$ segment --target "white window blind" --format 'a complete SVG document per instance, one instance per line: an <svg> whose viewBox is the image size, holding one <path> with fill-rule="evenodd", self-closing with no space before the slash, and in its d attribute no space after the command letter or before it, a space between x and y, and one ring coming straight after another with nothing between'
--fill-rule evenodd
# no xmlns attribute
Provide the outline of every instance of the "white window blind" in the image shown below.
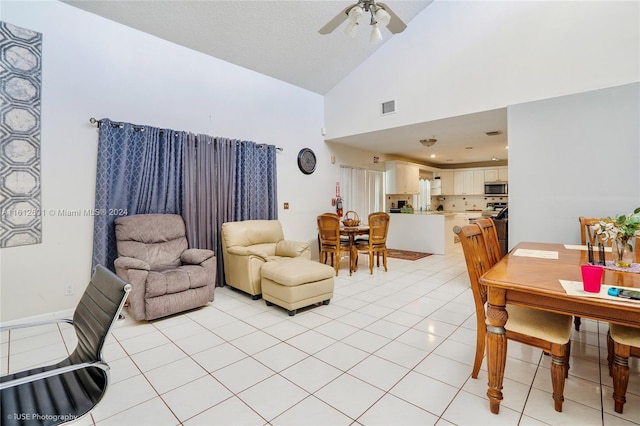
<svg viewBox="0 0 640 426"><path fill-rule="evenodd" d="M414 211L419 211L421 207L423 210L427 210L427 208L431 203L430 199L431 195L430 193L431 189L431 184L430 180L424 179L420 179L419 188L419 193L417 197L418 199L416 205L414 205Z"/></svg>
<svg viewBox="0 0 640 426"><path fill-rule="evenodd" d="M384 211L384 172L372 170L341 166L341 196L343 200L344 213L350 210L356 211L362 223L367 223L367 218L369 214L373 212Z"/></svg>

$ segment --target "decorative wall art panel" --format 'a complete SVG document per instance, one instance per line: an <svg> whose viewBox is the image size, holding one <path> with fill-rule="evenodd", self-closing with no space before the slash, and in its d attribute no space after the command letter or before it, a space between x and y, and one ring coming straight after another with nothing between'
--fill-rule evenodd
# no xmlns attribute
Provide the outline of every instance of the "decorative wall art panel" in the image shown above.
<svg viewBox="0 0 640 426"><path fill-rule="evenodd" d="M42 34L0 21L0 209L2 217L0 223L0 248L40 243L42 224L40 193L40 139L41 117L41 68Z"/></svg>

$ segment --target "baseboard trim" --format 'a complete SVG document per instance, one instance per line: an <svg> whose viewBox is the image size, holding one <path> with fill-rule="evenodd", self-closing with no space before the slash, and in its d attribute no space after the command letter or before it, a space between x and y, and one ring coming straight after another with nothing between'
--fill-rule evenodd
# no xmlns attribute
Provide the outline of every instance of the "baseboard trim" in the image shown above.
<svg viewBox="0 0 640 426"><path fill-rule="evenodd" d="M38 315L9 321L2 323L3 326L11 326L34 322L43 321L48 321L58 319L72 318L75 309L68 309L66 310L58 311L45 314Z"/></svg>

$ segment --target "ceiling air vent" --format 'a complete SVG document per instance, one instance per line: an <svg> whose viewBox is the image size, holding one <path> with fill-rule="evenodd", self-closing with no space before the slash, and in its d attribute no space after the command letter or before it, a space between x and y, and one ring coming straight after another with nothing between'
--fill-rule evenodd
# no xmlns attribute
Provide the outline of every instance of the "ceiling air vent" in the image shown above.
<svg viewBox="0 0 640 426"><path fill-rule="evenodd" d="M397 112L396 111L396 105L395 100L391 100L389 101L383 102L381 105L381 115L385 115Z"/></svg>

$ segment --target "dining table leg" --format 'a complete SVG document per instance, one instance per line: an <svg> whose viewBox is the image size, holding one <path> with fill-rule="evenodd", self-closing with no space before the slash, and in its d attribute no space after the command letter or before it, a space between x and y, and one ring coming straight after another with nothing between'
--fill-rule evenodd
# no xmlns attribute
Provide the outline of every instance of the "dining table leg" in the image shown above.
<svg viewBox="0 0 640 426"><path fill-rule="evenodd" d="M614 342L615 352L612 368L613 383L614 391L613 389L614 408L616 413L623 413L623 407L626 401L626 392L628 385L630 375L628 358L630 357L630 346L626 345L622 345Z"/></svg>
<svg viewBox="0 0 640 426"><path fill-rule="evenodd" d="M354 260L352 257L352 253L354 242L354 238L355 240L354 234L350 233L349 236L349 272L350 276L351 276L354 269L354 265L353 264Z"/></svg>
<svg viewBox="0 0 640 426"><path fill-rule="evenodd" d="M486 354L488 374L488 388L487 395L489 399L490 409L493 414L498 414L503 396L502 392L507 350L507 339L504 325L506 324L508 318L508 314L506 310L506 297L505 290L497 288L488 288L488 301L486 323L487 330L486 337Z"/></svg>

